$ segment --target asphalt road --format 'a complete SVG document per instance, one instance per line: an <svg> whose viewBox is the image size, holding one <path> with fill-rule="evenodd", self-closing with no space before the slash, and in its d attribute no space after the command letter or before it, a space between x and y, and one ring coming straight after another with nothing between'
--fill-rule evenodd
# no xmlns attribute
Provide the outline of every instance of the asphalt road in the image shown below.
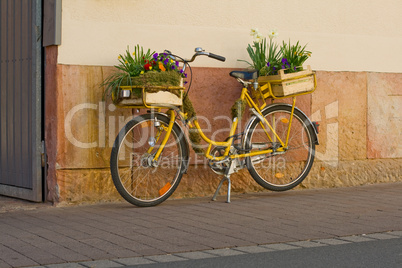
<svg viewBox="0 0 402 268"><path fill-rule="evenodd" d="M173 267L177 268L184 267L218 267L220 268L227 267L321 267L329 268L330 267L388 267L402 267L402 237L396 239L378 240L374 241L354 243L349 243L338 245L323 246L308 248L304 247L295 249L272 251L250 254L246 253L232 256L208 258L202 259L171 262L132 266L128 267L142 267L146 268L159 267Z"/></svg>

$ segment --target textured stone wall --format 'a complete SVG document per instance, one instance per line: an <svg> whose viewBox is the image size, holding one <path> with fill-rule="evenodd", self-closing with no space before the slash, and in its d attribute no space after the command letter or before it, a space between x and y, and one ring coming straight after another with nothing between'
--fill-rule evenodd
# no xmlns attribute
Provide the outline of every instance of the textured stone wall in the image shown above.
<svg viewBox="0 0 402 268"><path fill-rule="evenodd" d="M337 72L317 71L318 89L312 94L299 97L296 105L315 121L320 122L319 146L317 146L316 161L309 176L298 188L337 187L360 185L371 183L402 181L401 113L402 101L402 74L355 72ZM113 185L108 168L111 147L118 131L133 115L131 110L117 109L111 102L102 103L102 89L98 86L104 78L113 71L113 67L65 65L58 65L50 61L50 69L46 91L47 100L46 133L49 172L47 182L49 192L48 199L55 202L73 203L107 201L120 199ZM242 87L228 75L231 69L213 68L193 68L194 79L190 95L207 136L213 135L218 141L226 138L230 124L230 108L239 95ZM221 178L210 170L202 158L191 153L192 164L174 195L175 198L212 195ZM263 191L261 187L253 181L246 169L232 176L233 192L237 193Z"/></svg>

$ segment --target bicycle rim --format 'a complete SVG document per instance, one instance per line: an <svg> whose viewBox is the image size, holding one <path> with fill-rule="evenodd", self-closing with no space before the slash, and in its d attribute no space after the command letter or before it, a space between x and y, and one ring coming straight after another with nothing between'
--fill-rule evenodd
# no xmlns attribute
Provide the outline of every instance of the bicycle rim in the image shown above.
<svg viewBox="0 0 402 268"><path fill-rule="evenodd" d="M111 165L112 177L117 190L128 202L138 206L154 206L164 201L172 194L179 184L185 168L185 162L187 155L184 150L183 141L183 134L177 126L174 126L163 150L157 162L152 162L155 154L160 147L161 143L165 137L169 121L167 117L158 115L156 124L151 115L145 115L134 119L127 124L121 131L116 139L115 144L112 150Z"/></svg>
<svg viewBox="0 0 402 268"><path fill-rule="evenodd" d="M255 181L265 188L275 191L282 191L291 189L301 183L308 174L314 161L314 155L315 145L313 141L312 129L307 118L299 111L295 109L289 136L288 146L284 152L280 152L281 145L279 141L270 130L268 132L272 138L271 142L257 119L251 126L246 139L246 146L254 151L272 149L277 152L269 154L250 157L246 159L248 169ZM275 130L281 140L285 143L288 131L288 127L290 123L291 106L281 105L269 108L263 112L263 115Z"/></svg>

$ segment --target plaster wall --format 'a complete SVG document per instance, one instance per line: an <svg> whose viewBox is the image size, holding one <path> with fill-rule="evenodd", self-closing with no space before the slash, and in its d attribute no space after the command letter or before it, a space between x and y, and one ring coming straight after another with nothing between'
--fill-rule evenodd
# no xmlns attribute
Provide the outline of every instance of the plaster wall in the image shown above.
<svg viewBox="0 0 402 268"><path fill-rule="evenodd" d="M249 32L251 28L257 28L265 35L272 29L277 29L279 33L278 42L290 40L295 43L297 39L303 44L308 44L308 49L314 53L308 63L317 70L343 71L402 72L402 55L399 51L402 46L402 18L400 14L402 2L398 0L374 0L370 1L358 0L351 1L347 0L332 1L310 0L301 1L293 0L282 1L262 0L251 0L246 2L241 0L167 1L149 0L145 1L135 0L63 0L62 5L62 43L59 49L58 64L110 66L116 64L116 59L129 45L132 49L136 43L159 52L167 49L184 57L191 57L194 47L202 47L208 51L227 57L227 62L223 63L206 58L197 60L193 66L214 67L246 67L239 59L249 60L246 51L247 44L253 42Z"/></svg>

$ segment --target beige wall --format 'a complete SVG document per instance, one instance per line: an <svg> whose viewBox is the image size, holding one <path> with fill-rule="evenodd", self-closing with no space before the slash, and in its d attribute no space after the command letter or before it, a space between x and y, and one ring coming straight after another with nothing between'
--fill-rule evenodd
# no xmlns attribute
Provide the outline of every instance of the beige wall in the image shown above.
<svg viewBox="0 0 402 268"><path fill-rule="evenodd" d="M59 48L58 64L87 65L114 65L118 54L123 53L128 45L132 47L138 43L145 47L158 51L168 49L182 56L190 56L196 46L201 46L207 50L227 57L227 62L223 63L206 58L198 61L194 66L245 67L236 59L248 59L245 48L252 40L249 34L250 28L257 27L264 35L272 28L276 28L280 34L278 41L291 39L307 43L314 56L308 61L316 70L346 71L402 72L402 54L399 50L402 46L402 17L399 13L402 9L402 0L339 0L335 1L323 0L294 0L282 1L260 0L203 0L172 0L168 1L150 0L64 0L62 6L62 44Z"/></svg>

